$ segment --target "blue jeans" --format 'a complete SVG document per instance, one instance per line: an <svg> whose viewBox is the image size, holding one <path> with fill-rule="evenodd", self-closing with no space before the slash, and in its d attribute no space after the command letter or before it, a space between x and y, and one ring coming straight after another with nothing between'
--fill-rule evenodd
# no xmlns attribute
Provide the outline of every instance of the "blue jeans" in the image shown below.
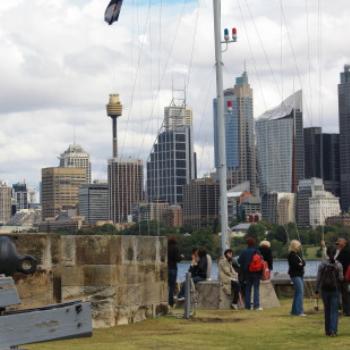
<svg viewBox="0 0 350 350"><path fill-rule="evenodd" d="M254 309L258 309L260 306L259 290L261 274L259 273L248 273L246 277L245 284L245 308L249 310L250 310L251 306L251 294L253 288L254 290L254 296L253 301Z"/></svg>
<svg viewBox="0 0 350 350"><path fill-rule="evenodd" d="M174 304L174 295L176 286L177 274L177 269L169 269L168 272L168 288L169 292L168 297L168 302L170 306L173 306Z"/></svg>
<svg viewBox="0 0 350 350"><path fill-rule="evenodd" d="M292 277L291 279L293 283L294 287L294 295L291 313L293 315L300 315L304 313L303 305L304 291L304 284L303 277Z"/></svg>
<svg viewBox="0 0 350 350"><path fill-rule="evenodd" d="M337 291L322 291L322 293L321 293L324 306L325 326L325 331L326 335L335 334L337 333L338 321L339 296L339 292Z"/></svg>
<svg viewBox="0 0 350 350"><path fill-rule="evenodd" d="M182 298L185 297L186 288L186 284L184 281L181 285L180 292L179 290L178 298ZM199 282L204 281L205 281L205 278L198 276L196 276L192 278L193 283L196 284Z"/></svg>

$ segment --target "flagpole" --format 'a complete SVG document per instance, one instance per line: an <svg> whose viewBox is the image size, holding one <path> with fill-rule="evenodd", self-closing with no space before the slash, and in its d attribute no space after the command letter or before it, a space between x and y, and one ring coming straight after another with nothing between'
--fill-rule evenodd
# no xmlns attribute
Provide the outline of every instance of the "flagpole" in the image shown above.
<svg viewBox="0 0 350 350"><path fill-rule="evenodd" d="M216 107L218 126L218 166L217 170L219 174L220 188L220 212L221 234L221 244L222 254L228 247L228 219L227 196L227 174L225 140L224 109L223 82L223 68L221 45L221 0L213 0L214 20L215 55L216 77L216 84L217 92Z"/></svg>

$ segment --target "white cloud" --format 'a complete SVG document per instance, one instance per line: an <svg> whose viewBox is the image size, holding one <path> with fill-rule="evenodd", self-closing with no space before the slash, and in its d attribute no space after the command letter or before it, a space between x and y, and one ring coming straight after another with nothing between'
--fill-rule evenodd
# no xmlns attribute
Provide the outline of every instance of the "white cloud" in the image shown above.
<svg viewBox="0 0 350 350"><path fill-rule="evenodd" d="M212 99L215 94L215 87L211 0L200 0L199 10L190 2L169 5L164 0L161 18L159 4L150 7L138 5L140 1L125 1L119 23L109 26L103 22L103 14L107 1L95 0L78 1L64 0L2 0L0 6L0 177L12 183L24 178L33 185L40 182L40 167L57 165L57 157L72 141L75 127L78 142L91 154L95 177L105 177L106 160L111 154L110 120L105 116L105 105L111 92L119 92L125 109L123 117L119 121L119 146L123 157L136 156L146 159L162 121L163 109L170 99L172 79L177 87L182 86L189 79L188 103L194 110L194 130L200 173L209 172L213 167L212 130ZM250 82L254 90L255 101L254 106L256 116L279 103L282 98L303 86L305 106L305 125L324 125L328 131L337 131L337 86L340 71L350 56L350 46L346 45L350 7L347 0L332 2L321 1L320 19L316 0L282 1L286 21L281 17L280 0L223 0L223 26L238 26L239 41L224 54L226 88L234 83L234 77L241 73L246 59ZM187 77L191 60L191 76ZM319 19L323 21L318 32ZM195 48L191 57L193 39ZM194 37L197 20L198 26ZM322 85L320 94L320 77Z"/></svg>

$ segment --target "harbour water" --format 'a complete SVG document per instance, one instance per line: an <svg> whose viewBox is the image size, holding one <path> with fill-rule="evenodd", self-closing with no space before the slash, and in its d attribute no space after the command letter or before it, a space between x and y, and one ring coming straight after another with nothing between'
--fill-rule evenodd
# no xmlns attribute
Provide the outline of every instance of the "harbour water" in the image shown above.
<svg viewBox="0 0 350 350"><path fill-rule="evenodd" d="M288 264L287 260L275 260L274 263L273 277L277 277L277 275L286 275L288 272ZM307 260L305 268L305 277L316 277L318 267L320 263L320 260ZM190 262L188 261L186 262L182 262L178 264L178 281L182 281L185 279L185 275L188 270ZM217 262L213 261L211 277L213 279L217 279L218 271Z"/></svg>

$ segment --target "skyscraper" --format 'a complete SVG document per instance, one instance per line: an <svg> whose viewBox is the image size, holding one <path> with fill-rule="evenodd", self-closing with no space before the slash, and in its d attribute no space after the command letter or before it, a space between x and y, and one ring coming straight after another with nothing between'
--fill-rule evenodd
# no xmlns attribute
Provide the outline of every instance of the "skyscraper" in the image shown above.
<svg viewBox="0 0 350 350"><path fill-rule="evenodd" d="M69 145L68 149L61 154L59 158L60 161L59 164L60 167L66 167L81 168L85 169L86 175L86 183L91 183L91 167L90 158L89 154L85 151L83 149L80 145L75 144Z"/></svg>
<svg viewBox="0 0 350 350"><path fill-rule="evenodd" d="M224 108L226 141L226 155L228 174L228 187L231 188L245 181L250 181L250 191L256 193L256 182L257 178L255 141L254 128L253 105L253 91L249 85L247 72L243 72L242 76L236 78L236 82L234 88L226 89L224 93L225 110ZM216 108L216 99L214 99L214 141L215 163L216 168L218 168L218 124Z"/></svg>
<svg viewBox="0 0 350 350"><path fill-rule="evenodd" d="M17 211L24 209L28 209L28 191L26 183L22 182L24 183L19 183L13 184L12 189L12 194L15 201L16 208L16 212Z"/></svg>
<svg viewBox="0 0 350 350"><path fill-rule="evenodd" d="M303 126L302 99L302 90L295 93L282 102L280 106L266 112L257 120L256 125L257 147L257 152L260 189L262 194L272 192L296 192L299 180L304 179L304 149Z"/></svg>
<svg viewBox="0 0 350 350"><path fill-rule="evenodd" d="M340 196L340 186L339 141L339 134L334 134L322 133L322 128L318 127L311 127L309 128L304 128L304 139L305 161L305 178L308 179L315 177L323 179L325 190L331 192L338 197Z"/></svg>
<svg viewBox="0 0 350 350"><path fill-rule="evenodd" d="M92 184L84 184L80 186L79 193L79 214L85 217L85 220L90 224L96 224L97 221L105 221L109 219L108 194L108 183L94 183Z"/></svg>
<svg viewBox="0 0 350 350"><path fill-rule="evenodd" d="M192 129L192 111L186 107L185 99L180 100L177 104L174 98L169 106L165 107L164 114L164 122L155 142L147 162L147 190L148 200L152 202L157 201L167 202L171 204L182 204L183 200L183 186L187 184L194 178L196 173L195 154L193 150Z"/></svg>
<svg viewBox="0 0 350 350"><path fill-rule="evenodd" d="M212 227L218 225L219 213L219 185L213 178L202 178L193 180L188 184L184 186L183 215L184 224L191 226L194 228L206 227L210 226Z"/></svg>
<svg viewBox="0 0 350 350"><path fill-rule="evenodd" d="M60 167L42 168L42 184L41 188L42 212L42 217L44 221L47 218L54 217L59 214L62 209L77 207L79 199L79 189L81 185L86 183L86 169L82 168L74 168L70 167L66 168Z"/></svg>
<svg viewBox="0 0 350 350"><path fill-rule="evenodd" d="M0 224L3 225L7 224L11 217L11 187L8 187L4 182L0 181Z"/></svg>
<svg viewBox="0 0 350 350"><path fill-rule="evenodd" d="M107 115L112 118L112 130L113 138L112 140L113 150L112 154L113 158L108 161L108 183L109 193L108 197L109 213L109 218L115 223L123 223L127 222L132 213L133 206L143 200L143 161L133 159L123 160L118 157L117 128L117 118L122 115L122 106L119 99L119 95L115 94L110 94L109 102L106 106Z"/></svg>
<svg viewBox="0 0 350 350"><path fill-rule="evenodd" d="M339 116L339 125L340 137L339 141L340 161L340 182L341 202L342 210L347 212L350 208L350 65L345 65L344 70L340 75L340 83L338 86L338 94Z"/></svg>

